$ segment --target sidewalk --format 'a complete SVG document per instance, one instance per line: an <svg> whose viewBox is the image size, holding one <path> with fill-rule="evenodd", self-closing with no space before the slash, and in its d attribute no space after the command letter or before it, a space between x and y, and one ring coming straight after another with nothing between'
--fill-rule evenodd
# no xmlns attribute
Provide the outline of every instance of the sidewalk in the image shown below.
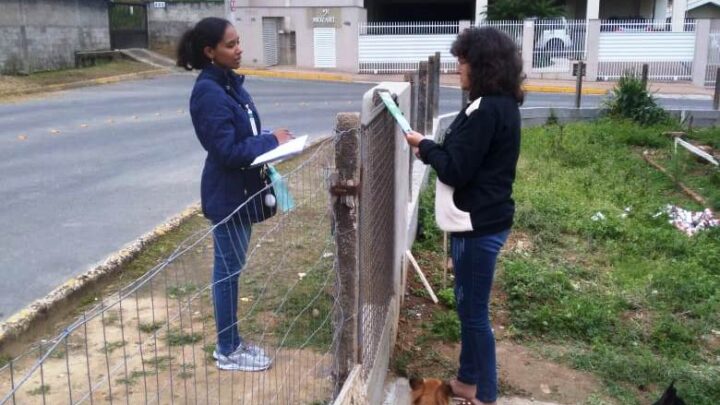
<svg viewBox="0 0 720 405"><path fill-rule="evenodd" d="M326 70L318 70L298 68L290 66L276 66L269 68L249 68L241 67L238 71L243 74L250 76L270 77L303 80L337 81L348 82L365 82L404 81L404 74L381 74L377 75L345 73ZM658 83L649 82L651 93L667 95L713 97L713 89L705 87L697 87L688 82L668 83L656 82ZM528 79L525 83L525 89L530 92L557 93L575 93L575 81L569 80L552 80ZM583 82L583 94L590 95L603 95L609 92L614 86L614 82L587 82ZM441 79L441 85L451 87L459 87L459 76L455 74L442 74Z"/></svg>

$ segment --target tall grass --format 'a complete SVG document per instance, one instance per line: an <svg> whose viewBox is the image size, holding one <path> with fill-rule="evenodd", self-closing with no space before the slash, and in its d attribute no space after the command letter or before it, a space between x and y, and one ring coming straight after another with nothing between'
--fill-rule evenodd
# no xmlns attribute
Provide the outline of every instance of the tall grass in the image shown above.
<svg viewBox="0 0 720 405"><path fill-rule="evenodd" d="M603 120L595 123L570 125L564 128L561 142L557 141L559 130L554 126L529 130L524 133L521 157L514 196L517 203L516 231L526 232L533 242L532 252L505 256L499 282L507 293L512 325L516 338L562 346L554 355L578 368L599 374L622 403L645 403L654 398L673 380L688 404L720 404L720 255L720 230L714 229L689 238L669 225L665 216L654 216L667 203L696 209L700 208L677 191L672 181L648 166L641 158L635 146L669 148L671 142L660 135L664 127L649 127L621 121ZM600 211L605 219L593 220Z"/></svg>

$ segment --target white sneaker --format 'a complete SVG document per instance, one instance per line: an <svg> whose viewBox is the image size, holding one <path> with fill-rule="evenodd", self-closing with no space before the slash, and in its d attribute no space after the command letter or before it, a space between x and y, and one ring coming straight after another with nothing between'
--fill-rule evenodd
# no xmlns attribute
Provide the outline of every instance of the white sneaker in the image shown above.
<svg viewBox="0 0 720 405"><path fill-rule="evenodd" d="M272 365L272 361L265 353L263 349L255 345L242 343L234 352L226 356L221 354L214 349L213 356L216 360L216 365L219 369L237 371L262 371L268 369Z"/></svg>

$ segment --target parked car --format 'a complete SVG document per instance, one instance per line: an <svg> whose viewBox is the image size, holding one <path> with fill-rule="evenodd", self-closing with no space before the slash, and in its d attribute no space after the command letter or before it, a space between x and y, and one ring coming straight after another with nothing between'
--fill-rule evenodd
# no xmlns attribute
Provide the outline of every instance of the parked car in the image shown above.
<svg viewBox="0 0 720 405"><path fill-rule="evenodd" d="M544 50L545 51L562 51L573 48L573 41L569 25L565 17L555 17L553 18L534 18L535 22L535 43L534 47L536 51Z"/></svg>

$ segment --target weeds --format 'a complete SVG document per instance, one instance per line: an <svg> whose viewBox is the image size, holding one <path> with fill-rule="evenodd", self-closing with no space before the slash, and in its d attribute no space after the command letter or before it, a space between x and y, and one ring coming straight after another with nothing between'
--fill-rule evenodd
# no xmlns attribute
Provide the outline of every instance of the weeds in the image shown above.
<svg viewBox="0 0 720 405"><path fill-rule="evenodd" d="M141 332L149 334L155 333L163 327L163 323L161 322L154 322L152 323L140 323L138 327Z"/></svg>
<svg viewBox="0 0 720 405"><path fill-rule="evenodd" d="M42 385L39 387L29 391L29 395L35 396L44 395L48 394L50 391L50 385L45 384L47 385Z"/></svg>
<svg viewBox="0 0 720 405"><path fill-rule="evenodd" d="M202 340L202 334L198 333L186 333L182 331L178 330L170 330L166 337L167 341L170 346L181 346L195 344Z"/></svg>
<svg viewBox="0 0 720 405"><path fill-rule="evenodd" d="M612 117L630 119L642 125L649 126L647 125L668 124L670 117L658 104L649 92L641 79L636 75L632 73L625 73L619 80L616 86L613 90L611 96L605 105L608 114Z"/></svg>

